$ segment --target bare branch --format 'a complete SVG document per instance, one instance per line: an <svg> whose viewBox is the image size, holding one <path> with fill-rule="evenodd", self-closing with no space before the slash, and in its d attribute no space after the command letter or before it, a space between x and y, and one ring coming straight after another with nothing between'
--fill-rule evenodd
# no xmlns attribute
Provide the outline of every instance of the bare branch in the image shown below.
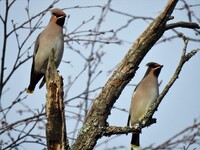
<svg viewBox="0 0 200 150"><path fill-rule="evenodd" d="M184 28L195 29L199 29L200 27L197 23L185 22L181 21L181 22L174 23L166 25L166 30L167 30L179 27Z"/></svg>
<svg viewBox="0 0 200 150"><path fill-rule="evenodd" d="M97 98L95 99L92 107L88 114L86 121L84 125L80 131L77 139L74 145L73 144L73 149L93 149L94 146L104 130L106 125L106 121L112 107L124 88L134 75L137 69L139 64L143 58L155 43L162 35L164 33L165 29L166 22L170 19L169 17L173 11L178 1L176 0L170 0L164 10L149 26L143 33L136 41L124 58L118 67L108 81Z"/></svg>
<svg viewBox="0 0 200 150"><path fill-rule="evenodd" d="M194 122L194 124L184 129L178 133L176 134L168 140L158 146L154 147L155 148L151 147L152 150L167 149L171 150L176 149L178 149L178 146L183 147L182 145L184 142L185 144L183 145L187 145L188 146L183 146L186 147L182 149L188 150L193 144L195 144L200 145L200 141L199 137L200 131L200 122ZM150 148L144 148L144 150L148 149Z"/></svg>
<svg viewBox="0 0 200 150"><path fill-rule="evenodd" d="M181 58L178 66L173 76L160 95L157 100L152 106L147 113L147 114L141 122L137 123L132 127L114 127L112 126L106 127L105 132L104 130L103 135L108 136L115 134L126 134L132 132L140 132L140 130L144 127L148 126L156 122L154 121L156 120L151 120L152 117L154 113L157 109L159 105L162 100L174 83L178 77L185 63L186 62L196 54L200 49L197 49L192 51L187 54L186 53L187 46L188 42L188 39L187 38L183 36L184 44L184 46Z"/></svg>
<svg viewBox="0 0 200 150"><path fill-rule="evenodd" d="M127 127L120 127L112 126L106 127L105 131L103 132L103 136L109 136L119 134L125 134L132 133L136 132L136 133L140 132L141 129L140 126L138 126L137 124L131 127L125 126Z"/></svg>
<svg viewBox="0 0 200 150"><path fill-rule="evenodd" d="M147 113L147 114L141 122L144 126L144 127L148 125L149 125L148 122L149 118L153 118L152 117L154 113L157 109L162 100L174 83L178 77L182 69L184 64L198 52L200 51L200 48L196 49L197 50L192 50L192 51L186 54L187 44L188 44L188 40L184 35L183 37L184 43L184 47L183 49L181 58L177 67L174 74L169 82L165 87L161 94L159 96L155 103L154 103Z"/></svg>

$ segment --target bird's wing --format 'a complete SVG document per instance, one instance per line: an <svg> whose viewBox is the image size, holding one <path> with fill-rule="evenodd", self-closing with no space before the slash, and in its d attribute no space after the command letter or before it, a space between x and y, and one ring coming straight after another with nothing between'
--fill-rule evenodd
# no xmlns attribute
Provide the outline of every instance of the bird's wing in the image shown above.
<svg viewBox="0 0 200 150"><path fill-rule="evenodd" d="M127 126L131 125L130 124L130 113L128 117Z"/></svg>
<svg viewBox="0 0 200 150"><path fill-rule="evenodd" d="M127 122L127 126L130 126L130 116L131 118L130 113L129 111L128 121ZM135 87L133 95L134 93L135 95L135 92L139 84Z"/></svg>
<svg viewBox="0 0 200 150"><path fill-rule="evenodd" d="M35 56L38 50L39 46L39 38L41 33L40 33L37 38L35 42L34 50L33 55L33 59L32 63L31 74L34 74L34 69L35 59L34 61L35 57ZM32 76L31 76L32 78L34 77Z"/></svg>
<svg viewBox="0 0 200 150"><path fill-rule="evenodd" d="M41 33L40 33L37 38L35 42L35 44L33 56L35 56L38 50L39 46L39 40Z"/></svg>

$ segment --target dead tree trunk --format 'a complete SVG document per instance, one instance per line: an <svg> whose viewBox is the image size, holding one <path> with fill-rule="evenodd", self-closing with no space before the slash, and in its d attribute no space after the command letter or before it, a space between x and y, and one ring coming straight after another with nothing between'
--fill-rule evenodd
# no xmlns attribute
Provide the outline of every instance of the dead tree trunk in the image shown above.
<svg viewBox="0 0 200 150"><path fill-rule="evenodd" d="M46 130L47 148L50 150L67 150L69 147L68 142L66 136L66 132L65 117L64 113L63 94L63 81L62 76L59 75L55 66L53 54L49 59L47 67L46 76L46 85L47 91L46 100L47 98L46 107L46 115L47 119Z"/></svg>

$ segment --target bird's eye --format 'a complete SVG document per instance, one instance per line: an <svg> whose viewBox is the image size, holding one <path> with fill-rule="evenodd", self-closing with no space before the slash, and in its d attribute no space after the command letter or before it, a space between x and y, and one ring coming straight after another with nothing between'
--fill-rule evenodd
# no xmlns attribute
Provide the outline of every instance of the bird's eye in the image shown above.
<svg viewBox="0 0 200 150"><path fill-rule="evenodd" d="M52 14L58 18L62 16L62 15L54 13Z"/></svg>
<svg viewBox="0 0 200 150"><path fill-rule="evenodd" d="M153 65L152 68L154 68L159 67L157 65Z"/></svg>
<svg viewBox="0 0 200 150"><path fill-rule="evenodd" d="M154 64L150 66L152 69L155 69L160 66L156 64Z"/></svg>

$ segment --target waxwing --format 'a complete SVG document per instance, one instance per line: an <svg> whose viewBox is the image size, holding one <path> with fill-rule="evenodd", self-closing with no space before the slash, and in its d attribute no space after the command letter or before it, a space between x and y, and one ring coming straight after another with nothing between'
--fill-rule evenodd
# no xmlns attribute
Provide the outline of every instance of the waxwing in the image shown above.
<svg viewBox="0 0 200 150"><path fill-rule="evenodd" d="M163 66L157 63L151 62L147 64L148 68L143 78L140 82L136 87L134 92L133 92L129 114L128 121L128 125L132 126L139 121L141 121L141 120L147 112L150 107L155 101L158 97L159 96L158 77ZM131 145L131 149L135 148L139 148L140 144L139 139L139 133L134 133L132 134Z"/></svg>
<svg viewBox="0 0 200 150"><path fill-rule="evenodd" d="M42 77L43 79L39 87L40 89L45 83L45 76L48 60L49 58L52 54L53 51L54 53L55 64L57 68L58 67L61 61L63 54L64 46L63 27L65 20L66 14L60 9L53 9L51 18L48 24L45 28L38 36L35 43L34 51L33 56L32 67L30 77L30 83L27 89L26 90L27 93L33 93L36 85Z"/></svg>

